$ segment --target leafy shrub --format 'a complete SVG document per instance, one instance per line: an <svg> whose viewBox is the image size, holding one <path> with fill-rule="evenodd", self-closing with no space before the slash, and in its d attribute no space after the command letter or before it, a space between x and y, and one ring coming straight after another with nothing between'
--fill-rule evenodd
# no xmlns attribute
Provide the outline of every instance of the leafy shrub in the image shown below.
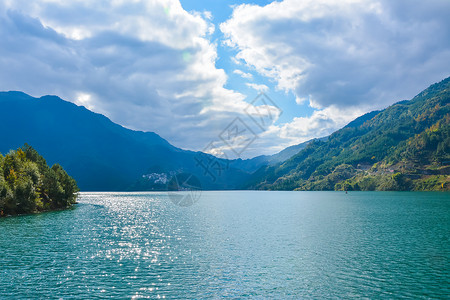
<svg viewBox="0 0 450 300"><path fill-rule="evenodd" d="M14 151L10 151L4 158L0 153L0 216L11 214L15 214L30 213L53 209L65 208L70 206L76 202L77 193L79 190L74 179L69 176L60 165L55 165L50 168L43 157L38 154L36 150L26 144L25 146Z"/></svg>

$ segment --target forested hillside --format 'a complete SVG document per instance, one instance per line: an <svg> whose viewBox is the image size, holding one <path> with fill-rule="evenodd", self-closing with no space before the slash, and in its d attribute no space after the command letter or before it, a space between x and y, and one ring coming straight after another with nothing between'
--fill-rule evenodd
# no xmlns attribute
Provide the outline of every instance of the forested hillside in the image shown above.
<svg viewBox="0 0 450 300"><path fill-rule="evenodd" d="M245 188L280 190L450 190L450 128L450 77L438 83L434 84L411 100L397 103L380 112L371 113L358 119L331 135L327 141L314 141L303 150L284 163L271 167L264 167L258 170L247 184Z"/></svg>

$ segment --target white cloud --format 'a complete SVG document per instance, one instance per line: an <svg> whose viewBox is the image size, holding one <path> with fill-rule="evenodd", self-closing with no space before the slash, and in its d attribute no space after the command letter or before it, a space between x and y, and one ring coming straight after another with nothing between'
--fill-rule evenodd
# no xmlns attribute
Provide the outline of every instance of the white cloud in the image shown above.
<svg viewBox="0 0 450 300"><path fill-rule="evenodd" d="M0 3L0 58L0 90L20 90L35 96L54 94L104 114L114 121L130 128L156 132L177 146L192 149L201 149L219 133L234 117L244 114L245 96L235 91L223 88L228 78L225 72L215 66L217 55L216 46L209 38L215 27L209 22L210 14L184 11L178 0L130 1L89 1L85 0L63 1L32 1L16 0Z"/></svg>
<svg viewBox="0 0 450 300"><path fill-rule="evenodd" d="M247 86L256 90L256 91L263 92L267 92L269 90L268 86L267 86L263 84L247 83L246 84Z"/></svg>
<svg viewBox="0 0 450 300"><path fill-rule="evenodd" d="M272 154L280 151L289 146L298 144L315 138L328 136L336 130L336 128L340 128L348 124L348 123L364 113L364 109L346 108L339 108L335 106L331 106L325 109L315 111L311 116L305 117L296 117L290 122L285 124L277 125L272 124L263 131L258 133L258 137L246 150L244 154L248 158L260 154ZM253 129L257 132L257 128Z"/></svg>
<svg viewBox="0 0 450 300"><path fill-rule="evenodd" d="M226 38L225 44L236 49L237 55L232 60L244 67L252 69L276 82L278 89L294 93L297 105L307 104L315 110L311 116L294 118L290 123L269 126L249 148L249 153L263 148L266 154L281 150L287 146L330 134L355 118L370 110L383 108L396 101L410 98L429 85L450 75L450 20L448 16L450 1L433 0L425 2L416 0L411 1L365 0L285 0L264 6L244 4L234 7L232 18L219 26Z"/></svg>
<svg viewBox="0 0 450 300"><path fill-rule="evenodd" d="M291 139L294 143L298 143L306 141L316 137L323 137L332 133L337 128L343 127L351 121L364 113L362 110L351 108L342 109L334 106L331 106L325 109L316 111L309 117L296 117L291 123L282 125L278 128L273 128L279 130L280 132L279 136L282 138Z"/></svg>
<svg viewBox="0 0 450 300"><path fill-rule="evenodd" d="M92 99L91 101L92 96L90 94L82 93L78 93L78 94L74 102L78 105L84 106L85 107L90 110L95 111L95 106L92 105Z"/></svg>
<svg viewBox="0 0 450 300"><path fill-rule="evenodd" d="M211 142L218 142L220 152L230 148L220 143L219 134L238 116L259 136L243 153L243 157L272 153L286 146L330 133L369 109L385 106L393 101L411 97L429 84L447 76L450 69L450 28L447 18L450 2L434 0L423 2L416 1L316 0L286 0L261 7L253 5L235 6L232 18L221 26L229 45L237 49L239 55L231 58L237 68L234 73L246 79L253 79L252 74L241 71L248 68L275 80L280 90L293 91L299 104L307 102L317 110L310 117L296 118L287 124L274 125L279 113L263 132L245 112L249 112L254 119L260 117L261 109L247 109L246 95L224 87L227 81L226 72L216 67L217 45L210 40L215 29L211 13L184 12L178 0L108 0L97 1L16 0L0 2L0 90L20 90L36 96L55 94L106 115L114 121L130 128L156 132L178 147L200 150ZM258 91L267 91L267 87L259 82L247 84ZM264 117L270 117L273 107Z"/></svg>
<svg viewBox="0 0 450 300"><path fill-rule="evenodd" d="M236 58L261 74L275 80L279 89L295 92L298 104L308 99L313 107L326 108L334 105L338 107L347 107L364 105L368 108L380 108L399 100L410 98L430 84L450 75L450 19L448 15L450 8L450 1L438 0L423 1L357 0L285 0L280 2L274 2L264 7L246 4L235 7L232 17L220 26L227 39L227 44L237 49L238 53Z"/></svg>
<svg viewBox="0 0 450 300"><path fill-rule="evenodd" d="M242 70L237 69L233 71L233 73L238 75L242 77L243 78L248 79L252 79L253 77L253 75L252 74L243 72Z"/></svg>

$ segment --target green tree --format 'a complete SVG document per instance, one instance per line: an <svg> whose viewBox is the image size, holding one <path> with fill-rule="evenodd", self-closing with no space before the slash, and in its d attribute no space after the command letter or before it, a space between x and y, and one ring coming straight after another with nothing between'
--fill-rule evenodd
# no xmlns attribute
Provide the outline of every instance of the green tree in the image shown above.
<svg viewBox="0 0 450 300"><path fill-rule="evenodd" d="M9 214L28 213L60 208L65 208L71 206L76 200L78 189L76 182L60 165L56 164L50 168L46 163L45 159L41 156L30 145L25 146L14 151L10 151L4 158L0 153L0 217Z"/></svg>

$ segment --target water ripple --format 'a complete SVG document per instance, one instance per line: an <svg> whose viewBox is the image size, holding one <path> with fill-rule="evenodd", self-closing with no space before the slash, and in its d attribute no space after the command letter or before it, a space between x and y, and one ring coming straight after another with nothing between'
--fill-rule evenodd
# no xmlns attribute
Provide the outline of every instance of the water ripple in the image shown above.
<svg viewBox="0 0 450 300"><path fill-rule="evenodd" d="M76 208L72 210L0 219L0 298L28 299L33 298L101 299L108 297L132 299L267 298L297 299L302 298L450 298L450 196L443 193L354 193L346 195L342 193L244 192L204 192L200 201L191 207L183 208L173 205L166 193L82 193Z"/></svg>

